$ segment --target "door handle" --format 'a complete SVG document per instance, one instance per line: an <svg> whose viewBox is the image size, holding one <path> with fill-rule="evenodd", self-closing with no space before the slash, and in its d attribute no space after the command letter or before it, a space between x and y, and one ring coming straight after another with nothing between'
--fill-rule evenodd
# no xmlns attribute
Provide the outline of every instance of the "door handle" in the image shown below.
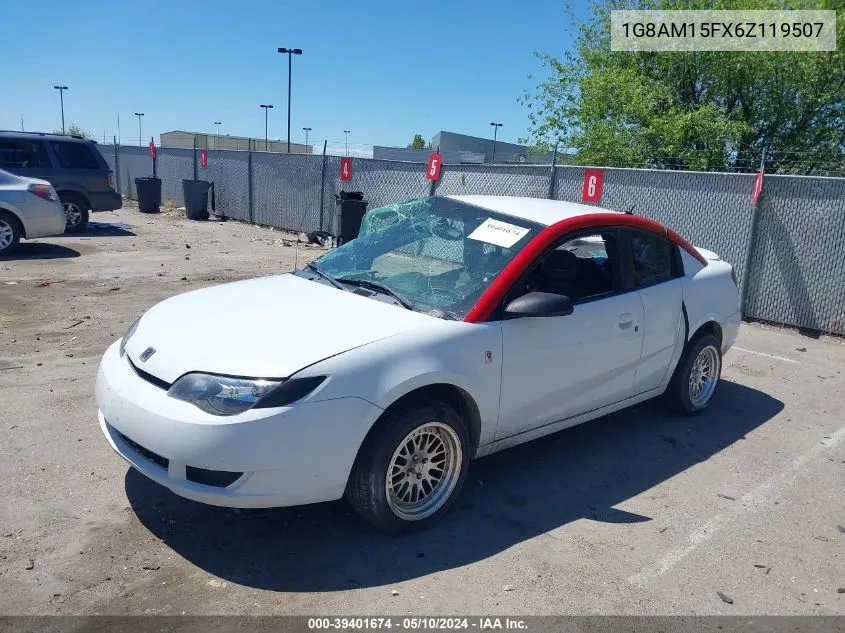
<svg viewBox="0 0 845 633"><path fill-rule="evenodd" d="M627 330L631 328L634 324L634 315L631 313L621 313L618 318L618 325L620 329Z"/></svg>

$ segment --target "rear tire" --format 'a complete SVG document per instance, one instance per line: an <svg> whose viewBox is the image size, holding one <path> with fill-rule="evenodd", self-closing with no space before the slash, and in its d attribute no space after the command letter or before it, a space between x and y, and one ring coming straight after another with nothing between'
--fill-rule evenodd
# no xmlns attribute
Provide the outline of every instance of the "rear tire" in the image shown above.
<svg viewBox="0 0 845 633"><path fill-rule="evenodd" d="M22 229L18 219L9 213L4 211L0 211L0 256L11 254L18 247L22 234Z"/></svg>
<svg viewBox="0 0 845 633"><path fill-rule="evenodd" d="M384 532L398 534L427 527L438 521L449 509L461 490L468 471L470 439L466 424L461 415L450 406L437 400L419 397L387 412L374 426L360 449L348 481L345 496L357 513Z"/></svg>
<svg viewBox="0 0 845 633"><path fill-rule="evenodd" d="M722 360L720 340L711 334L704 334L690 342L686 351L677 366L665 393L668 402L675 411L687 415L695 415L706 409L718 384L721 372Z"/></svg>
<svg viewBox="0 0 845 633"><path fill-rule="evenodd" d="M84 230L88 223L89 219L89 206L83 197L77 194L69 193L63 193L59 195L61 203L65 211L66 219L66 224L65 233L70 233Z"/></svg>

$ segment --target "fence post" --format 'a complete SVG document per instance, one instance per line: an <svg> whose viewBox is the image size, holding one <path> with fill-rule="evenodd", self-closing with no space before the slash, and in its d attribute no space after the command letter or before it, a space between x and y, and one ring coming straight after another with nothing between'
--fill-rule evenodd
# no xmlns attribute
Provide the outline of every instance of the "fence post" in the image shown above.
<svg viewBox="0 0 845 633"><path fill-rule="evenodd" d="M324 231L324 208L325 186L327 159L326 151L327 147L327 140L324 140L324 144L322 158L320 197L319 231Z"/></svg>
<svg viewBox="0 0 845 633"><path fill-rule="evenodd" d="M253 210L254 206L253 185L253 160L252 145L250 141L247 155L248 159L248 203L248 216L251 224L253 221Z"/></svg>
<svg viewBox="0 0 845 633"><path fill-rule="evenodd" d="M115 165L115 183L116 191L122 195L120 171L119 148L116 137L113 137L113 145Z"/></svg>
<svg viewBox="0 0 845 633"><path fill-rule="evenodd" d="M437 180L431 180L429 193L429 197L435 196L437 185ZM440 154L440 148L438 145L435 150L435 153ZM442 171L444 167L441 162L441 177L442 175ZM426 164L426 171L427 169L427 162Z"/></svg>
<svg viewBox="0 0 845 633"><path fill-rule="evenodd" d="M193 140L193 179L198 181L197 151L197 137L198 136L194 135Z"/></svg>
<svg viewBox="0 0 845 633"><path fill-rule="evenodd" d="M741 315L745 315L747 305L748 293L748 289L751 276L751 269L753 262L753 253L756 248L758 227L760 219L760 212L762 204L765 198L762 188L762 174L764 167L766 148L764 147L761 153L761 159L759 176L761 179L761 190L752 208L752 215L748 245L743 267L741 283L740 304L740 311Z"/></svg>
<svg viewBox="0 0 845 633"><path fill-rule="evenodd" d="M556 178L556 160L558 144L556 143L554 148L552 160L552 164L550 169L549 182L548 199L554 199Z"/></svg>

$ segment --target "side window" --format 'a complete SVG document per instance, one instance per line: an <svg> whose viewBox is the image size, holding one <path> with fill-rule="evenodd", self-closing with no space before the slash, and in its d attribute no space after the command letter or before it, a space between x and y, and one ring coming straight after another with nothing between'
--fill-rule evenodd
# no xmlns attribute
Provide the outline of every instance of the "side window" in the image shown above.
<svg viewBox="0 0 845 633"><path fill-rule="evenodd" d="M630 232L632 281L635 288L642 288L673 279L673 263L674 255L672 243L663 237L642 231Z"/></svg>
<svg viewBox="0 0 845 633"><path fill-rule="evenodd" d="M566 295L574 301L580 301L594 299L614 292L617 264L618 265L613 233L595 232L568 239L543 257L533 270L528 282L528 291L547 292Z"/></svg>
<svg viewBox="0 0 845 633"><path fill-rule="evenodd" d="M99 165L94 155L86 143L76 143L57 141L53 141L52 145L60 163L61 167L68 169L98 169Z"/></svg>
<svg viewBox="0 0 845 633"><path fill-rule="evenodd" d="M37 168L49 166L43 147L40 142L26 139L0 139L0 168Z"/></svg>

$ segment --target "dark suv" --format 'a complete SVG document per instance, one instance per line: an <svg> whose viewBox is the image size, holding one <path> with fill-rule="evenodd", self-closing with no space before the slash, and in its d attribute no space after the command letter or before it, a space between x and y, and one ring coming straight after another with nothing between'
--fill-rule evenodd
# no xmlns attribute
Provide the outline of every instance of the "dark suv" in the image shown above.
<svg viewBox="0 0 845 633"><path fill-rule="evenodd" d="M119 209L122 205L122 198L114 189L114 175L100 153L95 142L80 137L54 134L0 131L0 168L22 176L45 179L50 182L58 194L66 213L66 232L84 229L87 223L90 211L105 211Z"/></svg>

